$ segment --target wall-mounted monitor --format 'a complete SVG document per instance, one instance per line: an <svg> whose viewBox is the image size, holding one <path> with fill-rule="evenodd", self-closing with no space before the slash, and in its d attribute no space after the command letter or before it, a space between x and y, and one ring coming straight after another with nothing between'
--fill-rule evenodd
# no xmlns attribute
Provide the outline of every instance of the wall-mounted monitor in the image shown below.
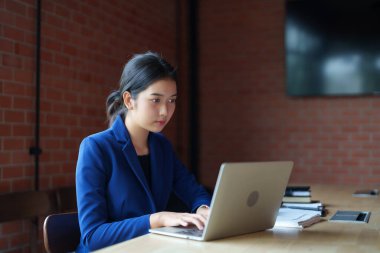
<svg viewBox="0 0 380 253"><path fill-rule="evenodd" d="M338 96L371 95L380 95L380 0L286 0L285 44L286 74L286 84L287 94L291 96L319 96L323 95Z"/></svg>

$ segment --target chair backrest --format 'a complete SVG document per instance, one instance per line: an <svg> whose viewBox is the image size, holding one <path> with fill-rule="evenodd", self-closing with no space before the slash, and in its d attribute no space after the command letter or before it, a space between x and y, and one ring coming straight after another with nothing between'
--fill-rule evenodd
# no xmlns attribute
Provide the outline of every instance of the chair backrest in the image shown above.
<svg viewBox="0 0 380 253"><path fill-rule="evenodd" d="M57 204L57 208L59 213L68 212L74 212L77 210L76 199L76 188L74 187L65 187L63 188L59 188L55 190L56 194Z"/></svg>
<svg viewBox="0 0 380 253"><path fill-rule="evenodd" d="M50 190L18 192L0 194L0 223L16 220L27 219L35 217L44 216L54 213L73 212L77 210L76 203L76 191L75 187L67 187Z"/></svg>
<svg viewBox="0 0 380 253"><path fill-rule="evenodd" d="M71 252L75 250L79 243L80 239L80 231L77 212L72 212L70 213L65 213L53 214L46 217L43 228L44 244L45 248L48 253L58 253Z"/></svg>
<svg viewBox="0 0 380 253"><path fill-rule="evenodd" d="M0 222L6 222L14 220L25 219L40 216L46 215L52 212L57 209L57 204L56 198L53 192L49 191L31 191L27 192L19 192L4 194L0 194Z"/></svg>

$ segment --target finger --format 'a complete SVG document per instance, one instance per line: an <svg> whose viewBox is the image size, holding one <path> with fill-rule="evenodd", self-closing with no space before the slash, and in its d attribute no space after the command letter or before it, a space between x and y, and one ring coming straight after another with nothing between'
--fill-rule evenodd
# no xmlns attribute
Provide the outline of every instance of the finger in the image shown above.
<svg viewBox="0 0 380 253"><path fill-rule="evenodd" d="M180 224L179 225L186 227L190 224L188 222L181 219L179 222Z"/></svg>
<svg viewBox="0 0 380 253"><path fill-rule="evenodd" d="M198 229L203 230L204 226L204 222L202 222L202 218L197 215L195 216L196 215L192 215L187 217L186 216L186 221L188 221L190 223L194 224Z"/></svg>
<svg viewBox="0 0 380 253"><path fill-rule="evenodd" d="M206 223L207 217L205 217L201 214L196 214L195 217L197 219L204 225Z"/></svg>

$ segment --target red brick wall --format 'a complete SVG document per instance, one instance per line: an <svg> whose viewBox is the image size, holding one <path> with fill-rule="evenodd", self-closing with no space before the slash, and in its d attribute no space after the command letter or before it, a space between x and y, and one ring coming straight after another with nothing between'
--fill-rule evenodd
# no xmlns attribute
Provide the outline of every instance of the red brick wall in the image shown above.
<svg viewBox="0 0 380 253"><path fill-rule="evenodd" d="M79 143L85 136L106 128L105 99L110 92L118 87L118 82L124 64L133 54L151 50L161 53L176 66L179 58L177 46L177 3L173 0L156 1L152 0L114 1L93 0L89 1L64 1L42 0L41 56L41 124L40 189L47 189L75 185L75 168ZM29 155L29 147L34 145L35 107L35 58L36 52L35 1L27 0L0 0L0 193L34 190L34 158ZM0 252L29 252L30 233L31 225L29 221L17 221L0 224ZM177 134L176 126L178 120L174 119L165 131L176 147Z"/></svg>
<svg viewBox="0 0 380 253"><path fill-rule="evenodd" d="M35 18L33 1L0 1L0 193L29 190L33 188L33 176L34 168L33 159L29 154L29 148L33 142L34 120L34 93L35 87L34 83L35 41L35 32L34 28ZM31 222L23 221L14 221L0 224L0 252L26 252L26 246L29 242Z"/></svg>
<svg viewBox="0 0 380 253"><path fill-rule="evenodd" d="M290 180L301 183L310 182L321 183L355 184L380 184L380 100L376 97L290 98L285 95L284 38L284 1L276 0L240 0L236 1L222 0L200 1L200 97L201 113L200 117L201 131L200 173L202 181L211 187L214 185L220 163L226 161L240 161L293 160L296 165Z"/></svg>

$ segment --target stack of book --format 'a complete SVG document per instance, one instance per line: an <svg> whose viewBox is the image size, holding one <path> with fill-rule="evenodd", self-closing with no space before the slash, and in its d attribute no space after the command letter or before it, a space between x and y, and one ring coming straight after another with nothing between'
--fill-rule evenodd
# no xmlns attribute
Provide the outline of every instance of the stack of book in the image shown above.
<svg viewBox="0 0 380 253"><path fill-rule="evenodd" d="M325 216L326 212L325 206L319 201L317 200L312 200L310 186L288 186L286 189L283 199L282 206L282 208L286 208L304 210L316 211L320 213L321 216Z"/></svg>

